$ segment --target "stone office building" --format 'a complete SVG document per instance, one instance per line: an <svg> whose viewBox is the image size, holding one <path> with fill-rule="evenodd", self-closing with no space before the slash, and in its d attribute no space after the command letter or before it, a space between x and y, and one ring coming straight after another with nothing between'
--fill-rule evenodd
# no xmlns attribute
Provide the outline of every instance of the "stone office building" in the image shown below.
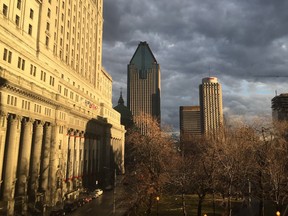
<svg viewBox="0 0 288 216"><path fill-rule="evenodd" d="M124 173L124 140L125 128L120 123L120 114L112 108L112 78L101 65L102 57L103 0L49 0L45 1L31 0L3 0L0 4L0 208L1 214L12 215L16 213L26 213L30 210L29 206L45 209L45 206L52 206L67 199L76 198L79 191L82 187L95 187L97 182L104 187L110 184L115 169L120 173Z"/></svg>

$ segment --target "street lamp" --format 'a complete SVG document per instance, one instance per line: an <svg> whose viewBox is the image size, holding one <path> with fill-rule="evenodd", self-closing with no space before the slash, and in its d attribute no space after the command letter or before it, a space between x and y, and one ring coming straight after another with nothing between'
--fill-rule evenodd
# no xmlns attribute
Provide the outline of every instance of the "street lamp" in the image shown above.
<svg viewBox="0 0 288 216"><path fill-rule="evenodd" d="M276 214L276 216L280 216L280 211L277 211Z"/></svg>
<svg viewBox="0 0 288 216"><path fill-rule="evenodd" d="M158 206L160 198L158 195L156 198L156 204L157 212L157 216L159 215L158 212L159 207Z"/></svg>

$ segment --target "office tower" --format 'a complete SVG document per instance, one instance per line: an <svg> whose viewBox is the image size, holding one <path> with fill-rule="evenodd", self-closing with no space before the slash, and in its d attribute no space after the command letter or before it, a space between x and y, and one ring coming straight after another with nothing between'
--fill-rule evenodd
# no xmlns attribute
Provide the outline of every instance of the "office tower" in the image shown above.
<svg viewBox="0 0 288 216"><path fill-rule="evenodd" d="M216 77L207 77L202 79L202 84L200 84L199 89L199 95L201 115L201 131L203 134L216 135L217 135L217 132L223 124L223 120L222 97L222 91L221 86L218 82Z"/></svg>
<svg viewBox="0 0 288 216"><path fill-rule="evenodd" d="M151 116L155 118L160 122L161 117L160 116L160 67L151 50L149 46L146 42L140 42L128 66L127 87L127 106L131 111L134 119L141 115L147 115ZM142 133L145 133L145 125L138 126L141 128Z"/></svg>
<svg viewBox="0 0 288 216"><path fill-rule="evenodd" d="M185 150L183 148L184 144L186 148L191 146L192 142L197 138L201 136L201 131L200 112L200 106L180 106L179 113L180 111L180 132L181 150Z"/></svg>
<svg viewBox="0 0 288 216"><path fill-rule="evenodd" d="M284 93L274 97L271 102L272 102L272 114L273 120L283 121L283 120L287 121L288 119L288 93Z"/></svg>
<svg viewBox="0 0 288 216"><path fill-rule="evenodd" d="M196 136L200 136L201 134L200 114L200 106L180 106L180 138L183 139L189 139L189 140Z"/></svg>
<svg viewBox="0 0 288 216"><path fill-rule="evenodd" d="M37 1L33 0L12 0L10 1L1 1L0 10L0 145L0 215L27 215L28 207L34 206L44 209L52 206L67 199L75 199L79 194L79 190L83 187L94 187L97 179L104 187L109 184L110 176L116 168L123 169L124 128L120 123L120 114L112 108L112 79L102 66L103 0L96 0L56 0ZM112 163L117 150L117 157L122 156L122 161ZM121 164L121 167L114 167L114 164Z"/></svg>

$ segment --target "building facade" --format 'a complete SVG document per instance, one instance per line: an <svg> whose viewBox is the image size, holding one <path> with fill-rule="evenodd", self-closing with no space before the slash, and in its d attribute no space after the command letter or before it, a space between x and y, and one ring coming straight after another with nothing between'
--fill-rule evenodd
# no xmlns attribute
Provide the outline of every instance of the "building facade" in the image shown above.
<svg viewBox="0 0 288 216"><path fill-rule="evenodd" d="M200 110L201 112L201 130L202 134L207 134L216 135L218 130L220 129L223 124L223 119L222 96L222 90L221 86L216 77L207 77L202 79L202 84L200 84L199 89Z"/></svg>
<svg viewBox="0 0 288 216"><path fill-rule="evenodd" d="M30 204L38 205L45 211L45 206L52 206L67 199L76 198L79 191L82 187L94 187L96 181L103 186L108 185L115 168L124 173L124 139L125 129L120 123L120 114L112 108L112 79L102 66L103 0L49 0L45 1L31 0L2 0L0 7L0 157L0 207L8 216L17 213L28 213Z"/></svg>
<svg viewBox="0 0 288 216"><path fill-rule="evenodd" d="M180 139L182 140L187 138L188 139L192 138L193 137L201 136L201 131L200 112L200 106L180 106L179 112L180 116Z"/></svg>
<svg viewBox="0 0 288 216"><path fill-rule="evenodd" d="M180 146L182 154L191 148L192 148L193 142L197 138L201 137L201 132L200 111L200 106L180 106L179 110L180 118Z"/></svg>
<svg viewBox="0 0 288 216"><path fill-rule="evenodd" d="M288 93L284 93L279 95L278 95L273 98L271 102L272 102L272 114L273 120L282 121L287 121L288 119Z"/></svg>
<svg viewBox="0 0 288 216"><path fill-rule="evenodd" d="M160 90L161 86L160 73L160 66L157 61L152 52L147 42L140 42L128 66L127 85L127 107L131 110L133 117L137 119L137 116L142 115L148 115L158 119L159 123L161 121L160 102ZM143 125L138 125L141 129L144 134L145 132L145 125L141 124Z"/></svg>

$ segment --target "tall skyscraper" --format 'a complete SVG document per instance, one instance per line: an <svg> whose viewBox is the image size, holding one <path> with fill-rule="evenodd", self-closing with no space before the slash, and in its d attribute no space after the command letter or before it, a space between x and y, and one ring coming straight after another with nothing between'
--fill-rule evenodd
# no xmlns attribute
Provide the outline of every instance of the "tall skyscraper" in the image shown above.
<svg viewBox="0 0 288 216"><path fill-rule="evenodd" d="M216 135L218 130L223 124L223 119L222 96L222 90L221 86L218 82L216 77L207 77L202 79L202 84L200 84L199 89L200 111L201 109L201 130L203 134L209 134Z"/></svg>
<svg viewBox="0 0 288 216"><path fill-rule="evenodd" d="M274 97L271 102L272 102L272 114L273 120L283 121L283 120L287 121L288 119L288 93L284 93Z"/></svg>
<svg viewBox="0 0 288 216"><path fill-rule="evenodd" d="M125 129L120 123L120 114L112 108L112 77L106 72L102 66L103 0L64 0L60 1L52 0L39 1L35 0L5 0L0 3L0 207L0 215L31 215L26 211L30 206L42 208L50 207L67 199L75 199L79 194L79 190L83 187L94 187L96 180L104 187L110 184L112 170L117 169L121 172L124 164L124 141Z"/></svg>
<svg viewBox="0 0 288 216"><path fill-rule="evenodd" d="M181 146L180 147L183 154L186 150L191 148L192 146L193 140L194 140L201 136L201 131L200 110L200 106L180 106L179 112L180 116L180 142Z"/></svg>
<svg viewBox="0 0 288 216"><path fill-rule="evenodd" d="M131 111L134 118L142 114L149 115L158 119L159 123L161 118L160 109L160 67L149 46L146 42L140 42L128 66L127 85L127 106ZM143 133L145 133L145 125L139 126L142 130Z"/></svg>
<svg viewBox="0 0 288 216"><path fill-rule="evenodd" d="M200 112L200 106L180 106L180 136L181 140L185 139L189 140L196 136L200 136L201 134Z"/></svg>

